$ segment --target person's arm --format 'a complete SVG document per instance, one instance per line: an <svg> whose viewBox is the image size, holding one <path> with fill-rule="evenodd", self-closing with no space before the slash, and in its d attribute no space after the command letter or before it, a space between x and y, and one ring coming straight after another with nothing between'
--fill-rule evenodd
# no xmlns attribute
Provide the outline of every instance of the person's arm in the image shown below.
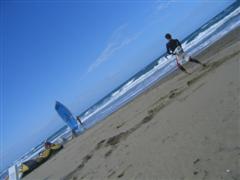
<svg viewBox="0 0 240 180"><path fill-rule="evenodd" d="M172 53L170 51L168 44L166 45L167 53L167 54L171 55Z"/></svg>
<svg viewBox="0 0 240 180"><path fill-rule="evenodd" d="M178 39L176 39L177 45L181 47L182 47L181 43L180 42Z"/></svg>

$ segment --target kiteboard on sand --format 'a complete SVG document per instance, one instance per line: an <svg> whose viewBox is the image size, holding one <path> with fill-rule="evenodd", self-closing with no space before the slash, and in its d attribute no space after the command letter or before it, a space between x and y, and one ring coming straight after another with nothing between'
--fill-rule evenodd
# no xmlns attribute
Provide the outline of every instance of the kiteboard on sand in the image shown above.
<svg viewBox="0 0 240 180"><path fill-rule="evenodd" d="M67 125L71 128L73 132L76 132L77 128L78 130L78 125L77 120L72 114L64 105L57 101L55 107L55 109L59 115Z"/></svg>

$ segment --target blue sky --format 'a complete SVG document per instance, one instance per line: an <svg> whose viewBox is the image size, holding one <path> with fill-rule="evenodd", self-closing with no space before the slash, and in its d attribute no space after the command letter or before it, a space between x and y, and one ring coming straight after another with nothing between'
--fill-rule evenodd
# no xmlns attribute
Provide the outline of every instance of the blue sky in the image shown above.
<svg viewBox="0 0 240 180"><path fill-rule="evenodd" d="M165 52L165 43L164 34L169 31L181 40L201 25L235 1L210 0L182 1L75 1L63 1L26 1L1 1L1 22L0 26L1 38L1 54L0 58L1 66L1 106L0 163L0 170L33 146L43 140L53 132L64 125L54 110L55 100L62 102L77 115L93 104L163 53Z"/></svg>

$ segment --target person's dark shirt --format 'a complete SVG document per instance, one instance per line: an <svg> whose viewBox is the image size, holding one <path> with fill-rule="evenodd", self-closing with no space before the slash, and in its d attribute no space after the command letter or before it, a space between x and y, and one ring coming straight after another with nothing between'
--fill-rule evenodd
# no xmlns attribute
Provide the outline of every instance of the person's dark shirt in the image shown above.
<svg viewBox="0 0 240 180"><path fill-rule="evenodd" d="M169 41L166 46L167 50L168 55L169 54L172 54L176 48L176 47L181 46L181 44L178 39L173 39L169 40Z"/></svg>

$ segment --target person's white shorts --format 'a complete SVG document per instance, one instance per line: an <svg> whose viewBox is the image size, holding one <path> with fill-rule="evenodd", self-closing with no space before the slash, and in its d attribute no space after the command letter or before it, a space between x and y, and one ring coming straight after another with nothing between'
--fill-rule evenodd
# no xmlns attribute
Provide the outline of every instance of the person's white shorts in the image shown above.
<svg viewBox="0 0 240 180"><path fill-rule="evenodd" d="M175 54L177 59L178 63L183 64L189 61L190 57L187 53L186 54L180 46L178 46L174 51L173 53Z"/></svg>

